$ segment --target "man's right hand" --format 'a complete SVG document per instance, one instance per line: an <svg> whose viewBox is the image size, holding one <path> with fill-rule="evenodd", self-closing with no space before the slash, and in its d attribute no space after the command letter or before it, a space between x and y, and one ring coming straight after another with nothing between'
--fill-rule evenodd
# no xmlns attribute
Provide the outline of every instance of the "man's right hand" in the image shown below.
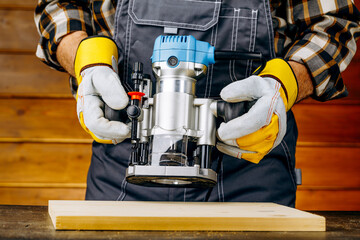
<svg viewBox="0 0 360 240"><path fill-rule="evenodd" d="M97 142L104 143L119 143L129 137L130 129L126 124L116 121L110 121L104 117L105 104L115 110L120 110L126 107L128 103L128 97L121 83L117 73L117 67L118 51L115 42L109 38L100 36L87 38L80 43L76 53L74 69L76 78L78 83L77 100L77 113L81 125Z"/></svg>

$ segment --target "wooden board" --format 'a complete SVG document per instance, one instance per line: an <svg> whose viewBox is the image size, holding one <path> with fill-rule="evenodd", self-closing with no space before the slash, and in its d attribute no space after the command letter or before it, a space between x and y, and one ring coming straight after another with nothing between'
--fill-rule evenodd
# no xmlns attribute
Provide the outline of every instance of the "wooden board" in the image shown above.
<svg viewBox="0 0 360 240"><path fill-rule="evenodd" d="M338 147L297 147L296 152L296 167L302 169L302 186L313 187L323 187L352 188L358 188L360 191L360 161L358 161L360 154L360 148ZM337 205L342 205L340 201ZM360 200L359 202L359 209L360 207Z"/></svg>
<svg viewBox="0 0 360 240"><path fill-rule="evenodd" d="M57 187L53 185L47 184L48 186L45 185L41 187L40 186L28 187L0 187L0 204L11 205L38 205L47 206L49 199L75 200L73 199L81 200L85 200L86 184L81 187Z"/></svg>
<svg viewBox="0 0 360 240"><path fill-rule="evenodd" d="M6 128L0 128L0 138L15 138L56 139L91 139L90 135L85 132L81 127L78 121L76 113L76 103L74 99L0 99L0 106L2 110L0 113L0 126L6 126Z"/></svg>
<svg viewBox="0 0 360 240"><path fill-rule="evenodd" d="M35 11L34 10L37 4L37 1L35 0L1 0L0 3L0 10L1 8L10 9L23 9Z"/></svg>
<svg viewBox="0 0 360 240"><path fill-rule="evenodd" d="M56 71L48 67L38 59L36 58L35 54L26 55L14 54L0 54L0 97L12 96L21 97L27 96L42 97L63 97L72 98L71 91L69 85L69 76L68 74Z"/></svg>
<svg viewBox="0 0 360 240"><path fill-rule="evenodd" d="M349 189L344 188L343 189L339 188L338 189L334 188L323 189L319 187L318 188L314 187L306 187L299 186L298 189L296 199L296 208L305 210L320 211L360 211L360 188Z"/></svg>
<svg viewBox="0 0 360 240"><path fill-rule="evenodd" d="M61 187L61 183L68 184L85 183L88 169L91 157L91 144L72 144L50 143L0 143L0 151L2 155L0 159L1 170L0 179L0 185L12 184L14 186L20 186L29 183L35 184L50 183L58 183Z"/></svg>
<svg viewBox="0 0 360 240"><path fill-rule="evenodd" d="M105 201L49 201L49 214L52 220L54 227L58 230L173 230L196 231L325 231L325 218L295 209L272 203L234 203L168 202L127 202Z"/></svg>
<svg viewBox="0 0 360 240"><path fill-rule="evenodd" d="M40 38L35 26L34 19L34 11L15 10L9 11L5 9L3 10L0 9L0 15L2 20L0 22L0 32L5 34L0 34L0 52L28 52L35 53L38 42Z"/></svg>
<svg viewBox="0 0 360 240"><path fill-rule="evenodd" d="M340 143L359 143L360 139L360 108L356 105L329 105L323 106L320 104L301 104L293 106L293 109L298 126L299 132L298 142L320 142L327 143L325 142Z"/></svg>

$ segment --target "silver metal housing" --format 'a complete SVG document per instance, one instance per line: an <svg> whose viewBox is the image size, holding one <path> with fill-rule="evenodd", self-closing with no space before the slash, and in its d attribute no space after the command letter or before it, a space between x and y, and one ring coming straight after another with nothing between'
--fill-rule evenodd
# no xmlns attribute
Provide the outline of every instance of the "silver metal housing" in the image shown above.
<svg viewBox="0 0 360 240"><path fill-rule="evenodd" d="M171 138L177 139L182 136L187 136L183 139L191 139L198 145L206 145L215 146L215 117L211 111L210 106L213 101L212 99L201 99L195 97L197 79L206 73L207 68L205 65L188 62L181 62L175 67L170 66L165 62L155 62L153 65L153 70L156 77L156 92L152 98L145 99L142 110L142 114L139 120L139 136L140 142L150 142L150 149L156 149L155 144L163 144L153 140ZM127 180L132 183L151 186L180 186L207 187L215 185L217 181L217 174L212 169L202 168L198 165L190 166L186 164L182 164L178 166L165 166L161 165L160 157L154 155L147 165L143 166L138 165L130 166L127 171ZM164 155L171 155L165 148Z"/></svg>

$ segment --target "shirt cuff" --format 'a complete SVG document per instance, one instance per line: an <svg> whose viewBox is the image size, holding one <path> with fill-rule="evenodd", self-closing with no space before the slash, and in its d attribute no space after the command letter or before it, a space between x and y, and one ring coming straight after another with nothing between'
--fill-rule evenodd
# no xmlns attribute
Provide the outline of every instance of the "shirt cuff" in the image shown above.
<svg viewBox="0 0 360 240"><path fill-rule="evenodd" d="M347 96L348 92L341 76L341 72L337 63L326 51L320 49L316 44L307 41L307 45L302 45L300 41L292 47L288 52L285 57L285 61L294 61L303 64L307 67L312 78L312 81L314 85L314 93L312 96L315 100L322 101L326 101L343 97Z"/></svg>
<svg viewBox="0 0 360 240"><path fill-rule="evenodd" d="M51 67L60 71L65 71L58 62L56 56L56 51L59 44L62 38L67 35L73 32L78 31L84 31L88 33L88 35L93 35L93 30L91 24L91 19L90 15L85 11L80 11L76 9L73 9L69 6L64 6L63 8L59 8L54 12L50 14L49 13L43 14L43 20L41 17L39 24L40 40L38 44L36 52L36 56L45 63ZM51 21L48 19L47 14L51 16Z"/></svg>

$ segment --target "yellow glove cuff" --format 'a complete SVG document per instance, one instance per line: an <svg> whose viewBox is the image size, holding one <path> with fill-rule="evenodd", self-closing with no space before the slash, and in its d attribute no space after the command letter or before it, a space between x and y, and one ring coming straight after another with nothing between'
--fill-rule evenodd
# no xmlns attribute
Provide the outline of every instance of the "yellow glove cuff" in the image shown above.
<svg viewBox="0 0 360 240"><path fill-rule="evenodd" d="M294 105L298 95L298 85L296 77L290 65L284 60L279 58L275 58L267 62L265 67L259 74L259 76L264 77L270 77L276 80L281 83L283 89L286 97L286 99L283 98L286 107L286 111L289 111L293 105Z"/></svg>
<svg viewBox="0 0 360 240"><path fill-rule="evenodd" d="M110 66L108 67L112 68L112 59L114 58L117 63L118 57L118 51L116 43L112 39L108 37L102 36L95 36L91 37L85 39L80 43L76 53L74 69L75 71L75 76L79 85L82 81L80 73L85 69L89 67L101 65Z"/></svg>

